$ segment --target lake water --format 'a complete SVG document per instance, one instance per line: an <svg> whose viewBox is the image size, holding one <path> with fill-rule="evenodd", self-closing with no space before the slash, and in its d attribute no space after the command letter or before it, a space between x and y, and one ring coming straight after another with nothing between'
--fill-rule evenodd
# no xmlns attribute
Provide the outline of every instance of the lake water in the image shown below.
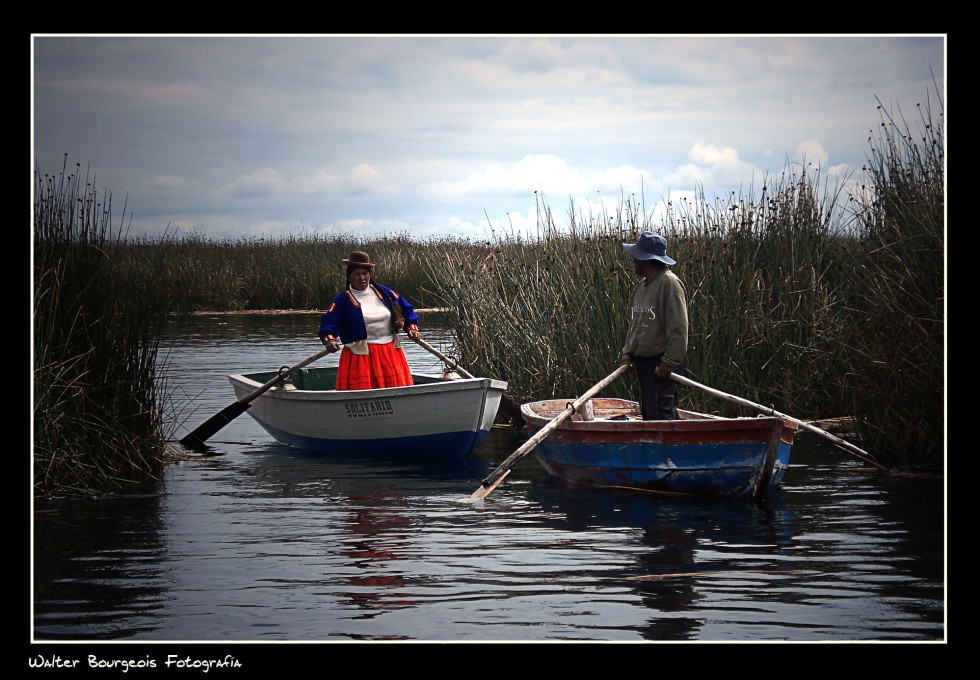
<svg viewBox="0 0 980 680"><path fill-rule="evenodd" d="M546 475L531 455L521 461L507 479L482 503L460 503L492 469L523 443L527 435L508 427L497 428L468 458L453 465L324 457L278 445L245 413L209 440L211 454L169 464L157 487L103 500L61 500L36 504L33 515L32 654L84 658L89 654L160 661L169 643L211 643L219 655L292 654L309 648L288 643L412 641L437 642L946 642L945 483L938 477L884 477L860 472L861 463L806 432L799 437L785 481L766 506L742 500L685 497L569 486ZM169 353L168 382L177 398L178 438L235 400L227 374L294 364L318 351L315 315L215 316L175 320L176 341ZM415 370L440 373L439 360L409 342L409 360ZM422 328L425 340L449 353L445 331ZM149 643L147 648L108 646L104 643Z"/></svg>

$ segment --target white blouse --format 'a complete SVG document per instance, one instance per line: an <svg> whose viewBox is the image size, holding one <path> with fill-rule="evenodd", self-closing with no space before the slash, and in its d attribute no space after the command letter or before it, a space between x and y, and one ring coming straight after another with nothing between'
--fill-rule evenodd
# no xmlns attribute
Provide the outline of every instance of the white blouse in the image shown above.
<svg viewBox="0 0 980 680"><path fill-rule="evenodd" d="M389 309L372 289L369 287L363 291L359 291L353 288L351 290L355 298L360 304L365 323L367 334L367 343L372 344L384 344L392 342L394 338L391 320L391 313Z"/></svg>

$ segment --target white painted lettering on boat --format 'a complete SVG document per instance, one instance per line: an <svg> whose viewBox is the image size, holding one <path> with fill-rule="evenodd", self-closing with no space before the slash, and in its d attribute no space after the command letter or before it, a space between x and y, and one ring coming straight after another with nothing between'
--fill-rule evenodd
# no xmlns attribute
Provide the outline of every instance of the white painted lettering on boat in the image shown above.
<svg viewBox="0 0 980 680"><path fill-rule="evenodd" d="M374 401L345 402L345 409L349 418L357 418L378 416L389 415L393 414L393 409L389 400L378 400Z"/></svg>

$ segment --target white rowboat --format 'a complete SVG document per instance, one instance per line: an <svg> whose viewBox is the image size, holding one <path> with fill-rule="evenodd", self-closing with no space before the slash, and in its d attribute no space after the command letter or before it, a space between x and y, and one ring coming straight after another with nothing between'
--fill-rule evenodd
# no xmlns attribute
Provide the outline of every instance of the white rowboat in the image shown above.
<svg viewBox="0 0 980 680"><path fill-rule="evenodd" d="M286 445L328 453L463 457L484 439L492 426L507 383L489 378L445 379L438 376L413 373L414 386L365 390L339 391L334 389L337 368L295 369L285 381L266 391L249 403L248 412L273 438ZM237 399L244 399L278 374L274 371L229 375Z"/></svg>

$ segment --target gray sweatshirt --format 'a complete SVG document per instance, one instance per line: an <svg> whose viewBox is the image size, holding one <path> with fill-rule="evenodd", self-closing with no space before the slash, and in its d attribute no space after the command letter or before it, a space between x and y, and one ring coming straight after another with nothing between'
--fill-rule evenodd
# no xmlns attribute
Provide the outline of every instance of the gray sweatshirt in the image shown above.
<svg viewBox="0 0 980 680"><path fill-rule="evenodd" d="M663 354L663 360L675 368L683 364L688 342L688 323L685 286L672 271L665 269L650 282L642 281L636 286L631 297L630 324L623 350L637 357L651 357Z"/></svg>

